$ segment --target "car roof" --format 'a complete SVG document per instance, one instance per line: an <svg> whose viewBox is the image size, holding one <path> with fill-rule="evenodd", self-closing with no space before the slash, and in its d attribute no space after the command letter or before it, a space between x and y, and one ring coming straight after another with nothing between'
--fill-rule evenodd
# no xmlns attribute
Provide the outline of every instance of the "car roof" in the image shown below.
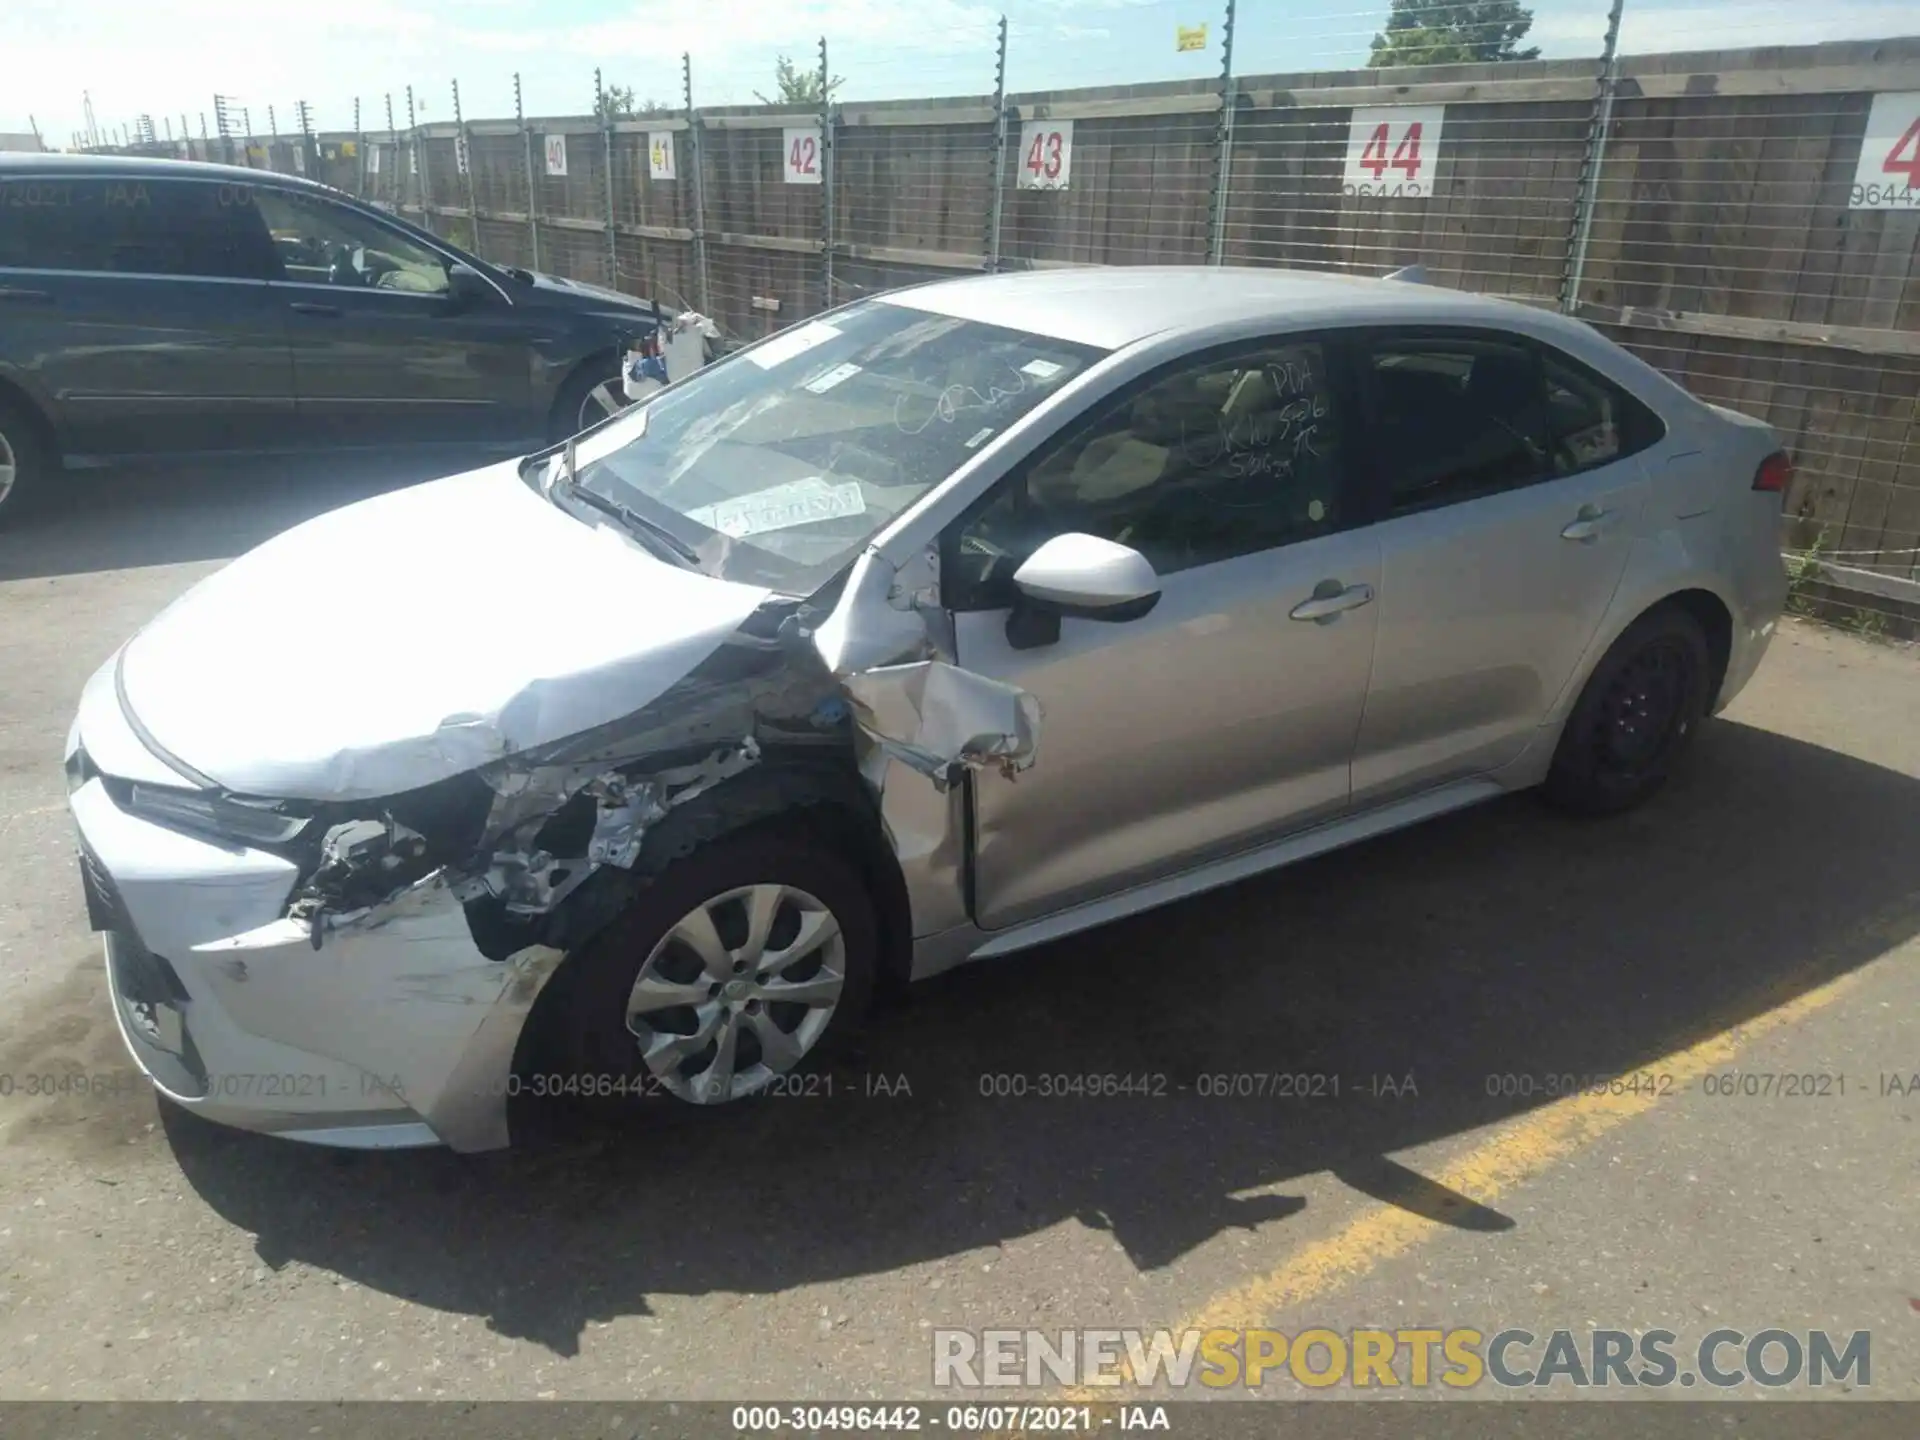
<svg viewBox="0 0 1920 1440"><path fill-rule="evenodd" d="M0 153L0 178L60 175L102 179L115 178L132 180L177 179L198 179L229 183L272 183L323 190L327 188L301 177L239 166L156 157L48 153L36 154Z"/></svg>
<svg viewBox="0 0 1920 1440"><path fill-rule="evenodd" d="M1479 323L1510 330L1521 317L1546 317L1528 306L1416 283L1312 271L1191 265L1055 269L940 281L880 296L884 302L1114 350L1167 332L1200 332L1267 314L1291 324Z"/></svg>

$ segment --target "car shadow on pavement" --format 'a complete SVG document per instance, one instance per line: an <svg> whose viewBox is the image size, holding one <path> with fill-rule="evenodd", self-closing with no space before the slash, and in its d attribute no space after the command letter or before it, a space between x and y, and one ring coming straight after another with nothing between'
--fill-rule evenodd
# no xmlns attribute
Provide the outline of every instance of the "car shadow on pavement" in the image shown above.
<svg viewBox="0 0 1920 1440"><path fill-rule="evenodd" d="M439 451L396 459L364 454L161 465L61 473L31 510L0 525L0 582L234 557L314 515L376 494L486 463L486 457Z"/></svg>
<svg viewBox="0 0 1920 1440"><path fill-rule="evenodd" d="M1229 1228L1270 1224L1306 1207L1287 1186L1327 1171L1370 1196L1497 1239L1514 1221L1385 1157L1515 1116L1545 1102L1546 1077L1626 1073L1859 966L1920 930L1920 781L1738 722L1709 725L1684 775L1643 811L1604 822L1573 822L1517 796L1029 953L932 980L876 1023L862 1055L836 1072L833 1096L767 1099L725 1114L672 1109L660 1117L556 1126L505 1155L334 1154L218 1129L169 1110L169 1137L190 1184L223 1216L254 1234L266 1264L299 1261L434 1308L484 1316L497 1331L573 1355L586 1324L649 1311L654 1296L770 1293L954 1257L1073 1220L1106 1231L1140 1270L1166 1266ZM1220 1099L1201 1094L1200 1076L1338 1076L1338 1097ZM1167 1077L1162 1095L1041 1097L1045 1076ZM1685 1092L1666 1099L1710 1133L1718 1101ZM1900 1057L1834 1056L1869 1072Z"/></svg>

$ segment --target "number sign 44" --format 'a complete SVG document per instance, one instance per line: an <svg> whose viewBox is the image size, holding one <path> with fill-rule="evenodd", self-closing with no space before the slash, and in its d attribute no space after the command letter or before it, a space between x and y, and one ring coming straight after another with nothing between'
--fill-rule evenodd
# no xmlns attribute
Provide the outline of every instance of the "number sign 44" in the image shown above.
<svg viewBox="0 0 1920 1440"><path fill-rule="evenodd" d="M1397 106L1393 107L1357 107L1352 112L1343 183L1353 193L1370 194L1430 195L1439 156L1446 107Z"/></svg>
<svg viewBox="0 0 1920 1440"><path fill-rule="evenodd" d="M1064 190L1070 187L1073 136L1073 121L1069 120L1023 121L1017 165L1017 186L1022 189Z"/></svg>
<svg viewBox="0 0 1920 1440"><path fill-rule="evenodd" d="M1876 93L1870 106L1850 199L1850 209L1920 210L1920 92Z"/></svg>

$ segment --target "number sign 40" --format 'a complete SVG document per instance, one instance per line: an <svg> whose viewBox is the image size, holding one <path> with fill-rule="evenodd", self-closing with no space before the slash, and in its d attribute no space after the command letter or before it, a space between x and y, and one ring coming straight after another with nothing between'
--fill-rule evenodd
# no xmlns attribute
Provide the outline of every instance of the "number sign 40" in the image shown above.
<svg viewBox="0 0 1920 1440"><path fill-rule="evenodd" d="M1073 139L1073 121L1069 120L1023 121L1017 163L1017 186L1022 189L1063 190L1069 188Z"/></svg>
<svg viewBox="0 0 1920 1440"><path fill-rule="evenodd" d="M1397 106L1393 107L1356 107L1352 113L1342 188L1348 195L1423 198L1433 194L1433 178L1439 161L1445 106Z"/></svg>
<svg viewBox="0 0 1920 1440"><path fill-rule="evenodd" d="M783 130L784 183L818 185L822 183L822 154L821 133L818 126L806 127L788 127Z"/></svg>

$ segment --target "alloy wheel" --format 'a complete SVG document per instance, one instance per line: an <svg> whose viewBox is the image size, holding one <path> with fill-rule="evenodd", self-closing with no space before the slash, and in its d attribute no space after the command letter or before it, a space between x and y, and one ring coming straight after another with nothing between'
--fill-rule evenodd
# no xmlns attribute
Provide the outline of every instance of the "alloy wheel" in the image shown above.
<svg viewBox="0 0 1920 1440"><path fill-rule="evenodd" d="M760 884L728 890L697 904L669 929L643 962L628 998L626 1024L650 1073L666 1090L693 1103L720 1103L749 1096L795 1068L825 1032L840 1001L846 982L846 947L838 922L825 904L806 891L780 884Z"/></svg>
<svg viewBox="0 0 1920 1440"><path fill-rule="evenodd" d="M618 379L608 379L594 386L583 399L577 417L576 434L625 408L626 402Z"/></svg>
<svg viewBox="0 0 1920 1440"><path fill-rule="evenodd" d="M18 458L5 432L0 430L0 504L4 504L15 484L18 472Z"/></svg>

